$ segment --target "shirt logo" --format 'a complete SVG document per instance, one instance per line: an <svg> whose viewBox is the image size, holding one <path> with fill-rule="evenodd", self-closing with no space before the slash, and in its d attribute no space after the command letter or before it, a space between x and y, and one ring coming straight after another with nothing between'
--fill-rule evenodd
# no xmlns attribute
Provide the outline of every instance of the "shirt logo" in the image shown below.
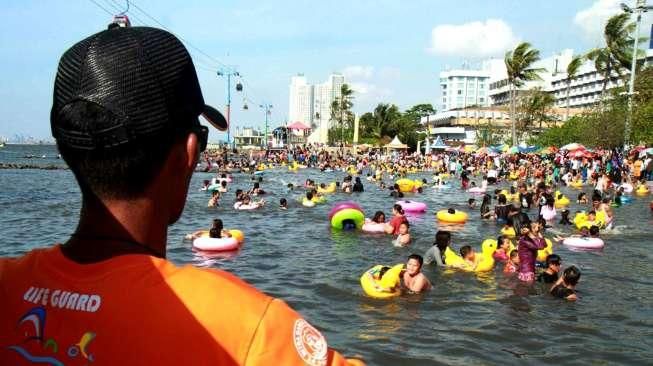
<svg viewBox="0 0 653 366"><path fill-rule="evenodd" d="M314 366L322 366L327 364L327 355L328 347L325 339L320 332L303 319L300 318L295 321L293 332L293 338L296 349L302 360L308 364Z"/></svg>

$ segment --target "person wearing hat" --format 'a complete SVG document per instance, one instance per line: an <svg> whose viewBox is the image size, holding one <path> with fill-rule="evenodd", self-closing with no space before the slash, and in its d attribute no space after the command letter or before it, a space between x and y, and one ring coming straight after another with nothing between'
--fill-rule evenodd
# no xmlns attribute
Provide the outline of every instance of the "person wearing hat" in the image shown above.
<svg viewBox="0 0 653 366"><path fill-rule="evenodd" d="M204 103L193 63L186 49L174 35L159 29L144 27L118 27L97 33L79 42L66 51L60 60L54 86L51 126L59 150L78 182L82 195L82 205L78 226L70 238L61 244L33 250L20 258L0 258L0 291L2 298L0 317L0 365L13 365L33 363L113 365L117 364L316 365L362 364L356 360L347 360L328 347L322 334L281 300L269 297L230 273L212 269L200 269L190 266L179 267L166 260L167 227L178 220L183 211L191 177L201 153L206 147L209 130L198 121L200 114L218 129L225 130L228 124L220 113Z"/></svg>

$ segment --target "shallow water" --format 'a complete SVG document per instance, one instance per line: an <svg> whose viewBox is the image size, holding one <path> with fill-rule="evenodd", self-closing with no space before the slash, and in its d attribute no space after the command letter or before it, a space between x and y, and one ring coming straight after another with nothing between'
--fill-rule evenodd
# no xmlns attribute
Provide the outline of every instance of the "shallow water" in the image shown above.
<svg viewBox="0 0 653 366"><path fill-rule="evenodd" d="M177 263L225 269L245 279L267 293L284 299L324 332L331 346L348 355L362 355L370 365L492 364L505 363L650 364L653 353L652 267L653 219L648 208L650 197L636 198L633 203L615 209L617 217L617 232L604 235L607 246L601 253L575 252L561 246L554 247L565 265L578 265L583 272L579 288L580 302L568 303L543 294L540 288L522 289L499 272L482 275L463 273L445 273L432 267L423 268L435 287L429 294L388 300L375 300L364 296L359 284L360 273L374 265L403 262L411 252L422 254L430 247L439 225L434 219L434 211L451 206L463 209L468 195L457 189L427 190L422 195L410 197L428 204L428 213L410 218L413 244L406 248L392 248L390 236L331 231L326 216L332 202L351 199L360 203L369 217L378 209L389 215L394 202L387 193L364 181L366 192L353 195L337 194L329 197L330 204L305 209L297 202L303 191L288 193L286 183L301 184L308 177L321 181L342 180L343 173L323 173L310 169L294 173L279 168L265 173L262 187L271 193L265 197L270 204L258 211L234 211L230 204L236 188L248 189L253 185L248 175L237 175L220 207L213 209L206 208L208 194L197 189L210 174L195 173L183 217L169 231L168 258ZM74 229L80 204L78 188L68 170L0 170L0 256L12 256L65 239ZM213 218L222 218L226 227L244 230L246 237L245 245L238 253L226 258L210 258L193 252L183 234L208 226ZM455 248L468 243L478 248L483 239L497 236L498 226L480 221L476 212L471 212L470 221L453 234ZM9 146L0 149L0 162L14 161L29 151L56 156L54 147ZM287 197L290 207L288 211L280 211L277 204L280 197ZM563 189L572 199L579 191ZM46 157L44 165L60 162ZM580 207L571 205L572 212Z"/></svg>

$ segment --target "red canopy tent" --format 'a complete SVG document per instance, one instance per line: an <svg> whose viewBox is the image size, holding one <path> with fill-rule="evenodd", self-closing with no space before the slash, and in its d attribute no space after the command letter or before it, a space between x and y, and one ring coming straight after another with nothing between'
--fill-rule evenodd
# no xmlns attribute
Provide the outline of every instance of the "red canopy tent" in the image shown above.
<svg viewBox="0 0 653 366"><path fill-rule="evenodd" d="M293 130L306 130L310 129L310 127L303 124L302 122L297 121L287 126L288 129Z"/></svg>

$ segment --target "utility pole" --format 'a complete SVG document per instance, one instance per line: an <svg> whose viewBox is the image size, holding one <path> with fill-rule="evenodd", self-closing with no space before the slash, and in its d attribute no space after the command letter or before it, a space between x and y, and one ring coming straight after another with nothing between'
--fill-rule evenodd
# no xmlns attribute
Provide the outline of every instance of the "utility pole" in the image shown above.
<svg viewBox="0 0 653 366"><path fill-rule="evenodd" d="M624 150L629 146L631 129L632 118L633 98L635 93L634 89L636 69L640 26L642 13L646 12L649 10L653 9L653 6L647 6L647 0L636 0L634 9L623 3L621 5L622 10L627 13L636 15L636 28L633 37L633 49L628 96L628 112L625 123Z"/></svg>
<svg viewBox="0 0 653 366"><path fill-rule="evenodd" d="M265 103L267 104L262 104L258 106L263 109L264 109L265 113L265 129L263 141L266 151L268 150L268 142L267 138L268 132L269 117L271 114L271 109L274 107L270 104Z"/></svg>
<svg viewBox="0 0 653 366"><path fill-rule="evenodd" d="M227 145L230 145L230 129L231 125L230 120L231 93L231 80L232 76L240 77L240 73L236 70L236 66L224 66L217 71L218 76L226 77L227 83L227 93L226 116L226 120L228 125L227 132ZM243 88L241 83L239 81L236 85L236 90L241 92Z"/></svg>

